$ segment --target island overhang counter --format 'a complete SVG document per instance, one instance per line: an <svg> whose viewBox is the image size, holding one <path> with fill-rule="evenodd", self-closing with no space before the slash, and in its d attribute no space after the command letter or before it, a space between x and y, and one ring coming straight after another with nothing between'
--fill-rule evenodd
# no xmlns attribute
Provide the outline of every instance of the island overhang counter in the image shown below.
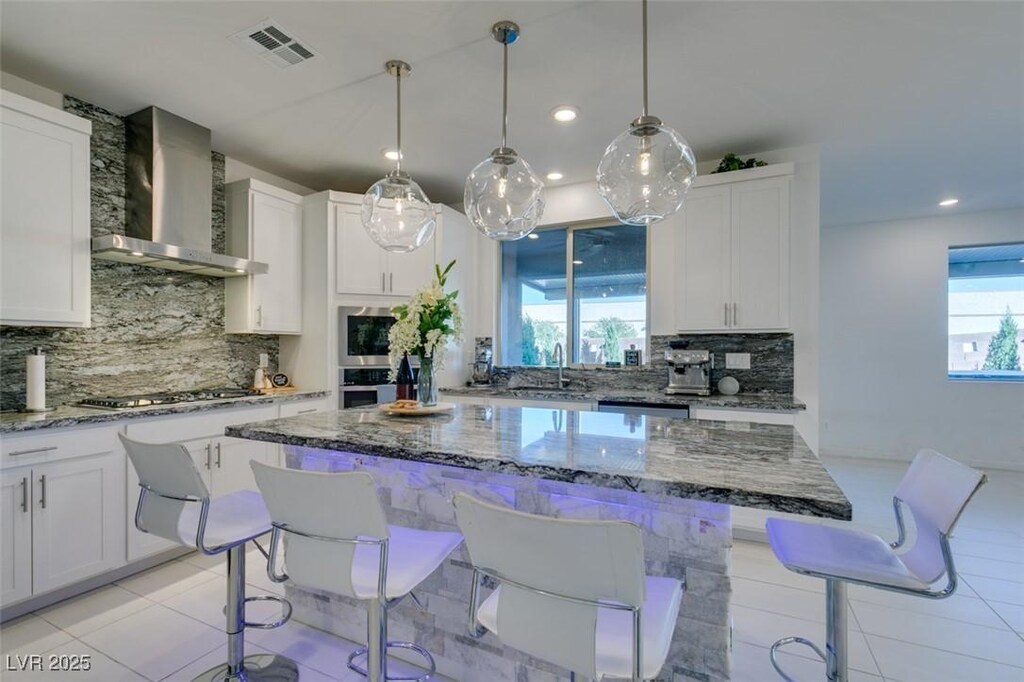
<svg viewBox="0 0 1024 682"><path fill-rule="evenodd" d="M450 498L460 491L528 512L568 518L628 519L645 529L645 556L649 574L685 578L686 590L668 662L657 680L729 680L731 505L849 520L852 506L822 464L792 426L687 420L533 407L459 405L451 413L423 418L386 416L373 408L318 413L227 427L227 436L285 444L288 467L326 471L366 470L377 480L391 523L428 529L457 530ZM438 660L439 672L467 682L558 679L564 672L503 646L489 634L478 640L469 638L466 627L471 568L462 547L417 591L426 612L403 602L391 612L391 639L414 641L430 650ZM314 593L285 585L297 619L356 641L365 641L365 606L337 595Z"/></svg>

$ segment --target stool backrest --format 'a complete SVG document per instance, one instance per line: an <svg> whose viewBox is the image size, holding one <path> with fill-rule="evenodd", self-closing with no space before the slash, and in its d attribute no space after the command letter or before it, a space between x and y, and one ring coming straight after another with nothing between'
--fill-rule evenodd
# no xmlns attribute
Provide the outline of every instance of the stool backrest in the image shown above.
<svg viewBox="0 0 1024 682"><path fill-rule="evenodd" d="M918 453L896 490L895 496L911 509L917 532L915 544L900 557L904 563L917 577L926 582L933 582L944 575L946 566L942 546L942 537L949 536L966 505L986 479L984 474L929 449L922 449Z"/></svg>
<svg viewBox="0 0 1024 682"><path fill-rule="evenodd" d="M639 609L645 598L645 574L642 529L630 522L557 519L529 514L490 504L461 493L454 498L457 519L474 566L502 582L498 611L498 631L503 642L526 653L592 678L596 677L596 630L598 606L560 599L555 595L593 602L616 603ZM529 588L524 590L501 579L513 581Z"/></svg>
<svg viewBox="0 0 1024 682"><path fill-rule="evenodd" d="M379 545L344 542L358 539L371 540L387 540L389 534L385 515L380 503L373 478L364 472L324 473L273 467L252 460L251 467L275 527L284 526L286 530L284 561L287 574L296 584L357 598L352 582L352 567L356 557L366 555L376 563L380 552Z"/></svg>
<svg viewBox="0 0 1024 682"><path fill-rule="evenodd" d="M147 532L172 541L188 544L192 541L183 538L178 528L179 519L186 504L193 504L209 498L209 492L185 446L177 442L155 444L139 442L119 434L127 454L135 469L141 485L149 491L143 490L136 516L137 525ZM194 527L191 531L194 539L196 531Z"/></svg>

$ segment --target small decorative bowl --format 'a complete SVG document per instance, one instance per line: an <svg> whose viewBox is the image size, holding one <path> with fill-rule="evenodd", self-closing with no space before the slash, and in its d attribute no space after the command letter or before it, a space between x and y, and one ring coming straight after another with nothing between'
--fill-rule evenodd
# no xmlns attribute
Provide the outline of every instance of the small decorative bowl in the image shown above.
<svg viewBox="0 0 1024 682"><path fill-rule="evenodd" d="M718 391L723 395L731 396L737 394L740 388L739 382L734 378L730 376L725 376L718 383Z"/></svg>

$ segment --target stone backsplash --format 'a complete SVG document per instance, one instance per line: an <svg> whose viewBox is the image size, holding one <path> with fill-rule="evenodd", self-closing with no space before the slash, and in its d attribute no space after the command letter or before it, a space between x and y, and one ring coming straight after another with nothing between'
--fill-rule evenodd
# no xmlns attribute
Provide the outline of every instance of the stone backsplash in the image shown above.
<svg viewBox="0 0 1024 682"><path fill-rule="evenodd" d="M716 362L711 377L712 389L724 375L738 379L741 393L759 393L792 394L794 389L794 354L793 335L788 333L750 333L745 334L697 334L652 336L648 353L648 364L642 368L612 369L565 369L565 375L572 380L574 385L592 391L659 391L667 385L668 365L664 357L671 340L685 341L689 349L713 351ZM557 370L552 368L505 366L494 368L493 384L510 388L529 388L552 387L557 384ZM725 353L750 353L750 370L725 369Z"/></svg>
<svg viewBox="0 0 1024 682"><path fill-rule="evenodd" d="M272 367L277 367L278 337L224 334L224 279L97 260L92 260L92 327L84 329L33 327L0 327L0 408L17 409L24 405L25 355L35 345L43 348L47 355L47 395L49 404L68 404L84 397L249 384L260 353L270 353ZM91 224L93 236L125 232L125 129L123 117L71 97L65 97L65 110L92 121L91 158ZM213 152L213 251L223 253L225 238L224 156Z"/></svg>

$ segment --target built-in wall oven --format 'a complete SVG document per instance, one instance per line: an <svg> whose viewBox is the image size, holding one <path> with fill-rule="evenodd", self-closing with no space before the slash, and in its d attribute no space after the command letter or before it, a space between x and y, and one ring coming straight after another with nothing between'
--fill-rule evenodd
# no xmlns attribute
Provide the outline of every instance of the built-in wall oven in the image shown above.
<svg viewBox="0 0 1024 682"><path fill-rule="evenodd" d="M393 392L386 388L389 382L388 332L396 320L388 308L366 307L343 307L338 308L338 348L339 408L344 409L378 404L378 394L383 395L380 399L386 401L394 399ZM414 360L414 375L416 369Z"/></svg>

